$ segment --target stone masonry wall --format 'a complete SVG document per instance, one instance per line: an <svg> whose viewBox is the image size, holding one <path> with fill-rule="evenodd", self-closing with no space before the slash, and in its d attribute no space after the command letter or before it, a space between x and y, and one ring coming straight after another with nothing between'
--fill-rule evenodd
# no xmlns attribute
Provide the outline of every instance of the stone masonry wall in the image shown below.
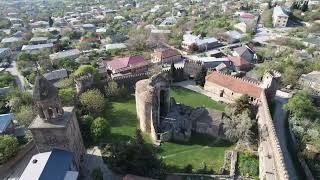
<svg viewBox="0 0 320 180"><path fill-rule="evenodd" d="M289 179L289 174L284 162L283 152L280 146L278 137L277 136L276 131L270 112L266 95L264 91L262 91L260 98L261 103L259 107L259 115L260 121L265 122L266 125L268 130L268 137L270 141L272 149L275 162L276 170L277 170L278 178L281 180L285 180Z"/></svg>

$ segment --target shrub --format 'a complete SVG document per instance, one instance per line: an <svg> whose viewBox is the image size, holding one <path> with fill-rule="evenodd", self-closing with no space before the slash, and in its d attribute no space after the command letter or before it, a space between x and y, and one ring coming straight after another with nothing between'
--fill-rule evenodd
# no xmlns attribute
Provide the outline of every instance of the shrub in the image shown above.
<svg viewBox="0 0 320 180"><path fill-rule="evenodd" d="M74 73L75 77L78 77L83 75L90 74L92 75L94 80L99 80L99 74L97 69L90 65L81 65Z"/></svg>
<svg viewBox="0 0 320 180"><path fill-rule="evenodd" d="M239 157L239 171L241 175L241 176L250 177L257 177L259 174L259 161L257 157L248 153L241 153Z"/></svg>
<svg viewBox="0 0 320 180"><path fill-rule="evenodd" d="M0 88L6 87L9 86L13 86L15 85L15 81L13 76L10 74L6 72L2 72L1 74L0 72Z"/></svg>
<svg viewBox="0 0 320 180"><path fill-rule="evenodd" d="M83 107L88 111L92 113L101 113L104 109L105 104L105 100L102 93L98 90L94 89L96 90L89 90L85 92L80 95L80 102Z"/></svg>
<svg viewBox="0 0 320 180"><path fill-rule="evenodd" d="M6 162L12 157L15 155L18 150L18 142L16 138L12 136L8 135L2 135L4 136L0 136L0 164L2 164Z"/></svg>
<svg viewBox="0 0 320 180"><path fill-rule="evenodd" d="M110 126L106 119L99 117L94 120L91 125L91 137L93 138L94 142L99 143L105 141L106 139L109 135L111 130L110 131Z"/></svg>
<svg viewBox="0 0 320 180"><path fill-rule="evenodd" d="M65 89L60 89L59 92L59 96L63 105L70 105L74 104L74 100L76 93L75 89L71 88L67 88Z"/></svg>

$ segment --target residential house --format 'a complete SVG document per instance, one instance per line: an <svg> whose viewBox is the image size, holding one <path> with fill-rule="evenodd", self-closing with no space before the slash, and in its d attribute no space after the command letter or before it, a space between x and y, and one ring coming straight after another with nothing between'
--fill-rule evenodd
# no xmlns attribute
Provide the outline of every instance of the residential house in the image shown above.
<svg viewBox="0 0 320 180"><path fill-rule="evenodd" d="M33 37L29 42L29 43L34 45L41 44L46 44L48 41L48 37Z"/></svg>
<svg viewBox="0 0 320 180"><path fill-rule="evenodd" d="M79 173L77 170L74 160L73 153L68 151L53 148L55 149L49 152L40 153L33 156L30 160L27 166L24 170L19 180L77 180Z"/></svg>
<svg viewBox="0 0 320 180"><path fill-rule="evenodd" d="M59 52L52 54L49 55L50 59L52 64L57 64L60 60L65 59L69 59L73 60L79 57L80 55L80 51L77 49L70 49L72 50L67 50Z"/></svg>
<svg viewBox="0 0 320 180"><path fill-rule="evenodd" d="M254 64L257 63L257 56L255 52L250 48L247 46L242 46L240 47L234 48L233 51L233 56L237 56L240 57L245 60L249 62L250 63Z"/></svg>
<svg viewBox="0 0 320 180"><path fill-rule="evenodd" d="M60 88L60 84L59 84L61 80L68 77L68 73L66 69L58 69L60 70L55 70L48 73L45 73L43 76L56 87Z"/></svg>
<svg viewBox="0 0 320 180"><path fill-rule="evenodd" d="M152 57L151 62L154 63L168 64L168 63L180 61L181 59L182 58L180 53L176 50L169 48L165 49L156 49L152 55L150 56Z"/></svg>
<svg viewBox="0 0 320 180"><path fill-rule="evenodd" d="M248 71L253 68L252 64L251 64L246 60L239 56L233 56L228 58L230 59L228 60L232 61L233 65L235 70L240 71Z"/></svg>
<svg viewBox="0 0 320 180"><path fill-rule="evenodd" d="M258 17L250 13L241 13L239 19L241 20L239 21L245 23L247 27L246 30L246 31L251 30L251 31L255 31L257 24Z"/></svg>
<svg viewBox="0 0 320 180"><path fill-rule="evenodd" d="M231 44L240 42L242 36L243 35L238 32L238 31L232 30L234 31L228 31L224 33L223 38L225 40L229 43Z"/></svg>
<svg viewBox="0 0 320 180"><path fill-rule="evenodd" d="M102 65L107 68L108 71L112 74L116 74L139 73L143 73L147 71L148 69L149 63L141 56L129 56L131 57L117 58L111 61L102 61Z"/></svg>
<svg viewBox="0 0 320 180"><path fill-rule="evenodd" d="M219 41L216 38L212 37L206 37L196 36L189 33L188 33L184 35L183 36L183 40L181 45L183 49L187 50L188 51L192 51L192 49L191 49L193 45L196 45L198 49L198 51L206 51L212 49L221 45Z"/></svg>
<svg viewBox="0 0 320 180"><path fill-rule="evenodd" d="M305 87L311 88L316 94L320 95L320 71L314 71L308 74L302 74L300 77L298 82L300 86Z"/></svg>
<svg viewBox="0 0 320 180"><path fill-rule="evenodd" d="M10 49L8 48L0 48L0 62L10 60L11 59L12 53Z"/></svg>
<svg viewBox="0 0 320 180"><path fill-rule="evenodd" d="M92 32L96 32L96 26L93 24L83 24L82 27L83 30L86 31Z"/></svg>
<svg viewBox="0 0 320 180"><path fill-rule="evenodd" d="M248 27L246 23L242 22L236 24L235 23L234 28L242 33L246 33L248 29Z"/></svg>
<svg viewBox="0 0 320 180"><path fill-rule="evenodd" d="M7 134L12 134L14 131L14 127L13 123L14 115L11 113L7 114L0 114L0 135Z"/></svg>
<svg viewBox="0 0 320 180"><path fill-rule="evenodd" d="M108 50L119 49L126 49L127 48L126 44L122 43L115 43L111 44L107 44L106 47L107 52Z"/></svg>
<svg viewBox="0 0 320 180"><path fill-rule="evenodd" d="M29 45L23 45L21 51L27 52L30 53L36 53L40 50L47 49L50 51L51 51L53 47L53 43L48 43L46 44Z"/></svg>
<svg viewBox="0 0 320 180"><path fill-rule="evenodd" d="M20 49L23 43L23 39L20 37L8 37L10 38L6 38L2 39L1 44L3 44L3 46L11 49L12 50L16 50Z"/></svg>
<svg viewBox="0 0 320 180"><path fill-rule="evenodd" d="M166 19L162 21L162 22L159 26L161 27L172 26L176 24L177 23L177 19L173 17L167 17Z"/></svg>
<svg viewBox="0 0 320 180"><path fill-rule="evenodd" d="M30 28L45 28L49 27L49 23L46 21L38 21L28 24L32 27Z"/></svg>
<svg viewBox="0 0 320 180"><path fill-rule="evenodd" d="M283 28L281 27L286 27L287 25L287 24L289 17L286 11L287 10L284 10L281 6L278 6L274 7L272 18L273 20L273 26L276 27Z"/></svg>
<svg viewBox="0 0 320 180"><path fill-rule="evenodd" d="M212 73L206 76L206 80L204 88L206 90L220 98L225 100L227 102L233 102L239 98L243 95L248 95L250 98L252 102L257 103L263 89L259 86L259 84L238 78L215 71L212 72Z"/></svg>

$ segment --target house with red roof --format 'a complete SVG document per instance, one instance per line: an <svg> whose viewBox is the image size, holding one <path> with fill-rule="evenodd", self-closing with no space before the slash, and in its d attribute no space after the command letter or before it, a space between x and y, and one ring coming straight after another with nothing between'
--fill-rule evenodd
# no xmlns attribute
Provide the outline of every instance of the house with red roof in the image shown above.
<svg viewBox="0 0 320 180"><path fill-rule="evenodd" d="M167 63L176 62L181 60L181 54L176 50L169 48L165 49L159 49L155 50L153 54L151 55L152 57L151 62L154 63L159 63L163 64Z"/></svg>
<svg viewBox="0 0 320 180"><path fill-rule="evenodd" d="M252 64L245 59L239 56L231 56L233 57L228 57L230 61L231 61L233 65L235 70L240 71L248 71L253 67Z"/></svg>
<svg viewBox="0 0 320 180"><path fill-rule="evenodd" d="M206 76L206 80L205 84L204 89L215 95L221 99L225 99L226 102L233 102L239 98L243 95L247 95L249 96L252 103L257 103L260 96L263 90L264 90L258 83L243 79L222 73L217 71L213 71L212 73Z"/></svg>
<svg viewBox="0 0 320 180"><path fill-rule="evenodd" d="M140 73L146 72L148 69L149 63L141 56L128 56L130 57L117 58L111 61L102 61L103 66L112 74L117 74Z"/></svg>

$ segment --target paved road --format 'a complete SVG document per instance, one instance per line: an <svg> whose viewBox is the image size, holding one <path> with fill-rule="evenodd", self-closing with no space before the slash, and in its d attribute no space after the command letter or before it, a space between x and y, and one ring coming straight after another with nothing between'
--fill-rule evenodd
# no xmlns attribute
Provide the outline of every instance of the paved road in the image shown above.
<svg viewBox="0 0 320 180"><path fill-rule="evenodd" d="M81 171L82 177L78 179L83 180L91 180L91 178L90 176L92 171L96 168L100 168L103 173L104 180L121 180L122 178L112 173L104 163L102 158L101 151L98 147L96 147L96 146L92 148L87 150L87 154L85 156L83 164L82 162Z"/></svg>
<svg viewBox="0 0 320 180"><path fill-rule="evenodd" d="M17 69L17 66L16 61L14 61L11 63L11 67L6 69L6 71L10 72L10 74L11 74L15 77L16 83L20 90L24 91L25 89L25 83L24 78Z"/></svg>
<svg viewBox="0 0 320 180"><path fill-rule="evenodd" d="M298 179L298 177L294 166L293 161L287 147L288 147L287 136L288 136L285 124L287 120L287 113L283 110L283 106L287 103L288 99L278 96L276 96L275 99L275 110L273 114L273 119L280 145L284 156L284 160L287 167L290 178L291 179Z"/></svg>

